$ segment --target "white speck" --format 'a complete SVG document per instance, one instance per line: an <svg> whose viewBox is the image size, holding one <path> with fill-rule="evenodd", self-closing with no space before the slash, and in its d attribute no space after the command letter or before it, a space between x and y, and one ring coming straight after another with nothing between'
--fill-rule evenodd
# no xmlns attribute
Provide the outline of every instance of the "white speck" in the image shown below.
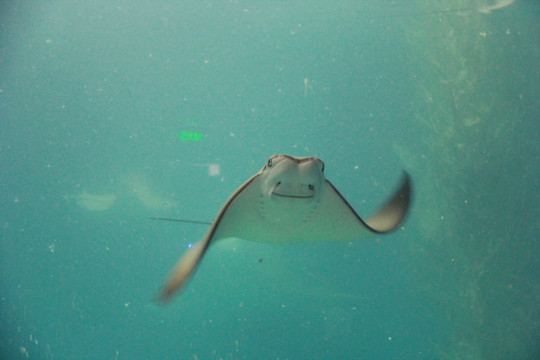
<svg viewBox="0 0 540 360"><path fill-rule="evenodd" d="M218 164L209 164L208 169L208 175L211 176L219 176L220 174L220 165Z"/></svg>

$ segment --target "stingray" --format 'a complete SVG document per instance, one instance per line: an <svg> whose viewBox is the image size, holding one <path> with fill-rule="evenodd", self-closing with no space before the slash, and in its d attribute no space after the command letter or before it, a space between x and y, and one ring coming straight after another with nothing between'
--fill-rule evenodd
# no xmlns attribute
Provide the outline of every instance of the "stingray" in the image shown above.
<svg viewBox="0 0 540 360"><path fill-rule="evenodd" d="M314 157L296 157L288 155L275 155L268 159L264 167L236 190L224 204L203 239L192 246L182 255L172 270L159 296L159 300L165 301L185 286L195 271L203 256L213 242L225 238L234 237L261 243L285 244L301 242L347 242L359 240L374 235L387 233L397 228L404 218L408 210L412 191L409 175L405 172L398 188L388 200L367 220L363 220L332 183L324 177L324 162Z"/></svg>

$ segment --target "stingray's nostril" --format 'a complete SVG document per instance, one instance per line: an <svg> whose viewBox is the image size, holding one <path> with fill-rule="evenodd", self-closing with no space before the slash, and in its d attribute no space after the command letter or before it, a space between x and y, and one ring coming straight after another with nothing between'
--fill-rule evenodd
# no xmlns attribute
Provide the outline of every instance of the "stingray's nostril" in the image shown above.
<svg viewBox="0 0 540 360"><path fill-rule="evenodd" d="M314 189L314 185L313 184L309 184L308 187L312 192Z"/></svg>

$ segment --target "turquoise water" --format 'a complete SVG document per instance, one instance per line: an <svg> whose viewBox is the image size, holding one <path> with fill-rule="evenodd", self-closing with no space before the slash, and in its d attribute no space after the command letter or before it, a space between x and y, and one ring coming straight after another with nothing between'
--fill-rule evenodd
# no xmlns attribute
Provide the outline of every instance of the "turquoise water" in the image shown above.
<svg viewBox="0 0 540 360"><path fill-rule="evenodd" d="M482 351L469 359L534 359L540 349L538 259L539 100L539 5L521 1L482 17L487 32L471 32L468 36L492 41L482 79L474 84L499 110L484 110L474 99L455 107L455 113L478 111L488 117L501 117L495 124L463 116L465 136L440 153L432 143L447 143L420 123L417 94L432 85L439 92L452 86L439 80L410 34L429 34L447 21L467 21L471 10L431 12L421 7L397 6L391 1L366 3L211 1L159 2L4 2L0 4L0 188L2 213L0 249L0 355L1 359L436 359L466 345L452 338L459 316L444 304L467 297L464 285L448 297L440 291L479 277L480 303L486 306L470 340ZM211 221L232 192L265 164L269 156L282 153L322 158L326 175L362 216L368 216L393 189L403 168L411 173L415 187L415 203L403 229L392 234L352 243L299 244L278 246L233 240L214 245L185 291L164 308L153 301L172 265L186 248L203 236L208 226L152 221L149 216ZM501 239L495 257L460 267L465 275L458 279L451 270L440 277L425 276L449 263L437 252L415 246L442 239L456 245L460 239L478 238ZM453 157L469 163L475 176L452 179L450 189L440 186L449 168L428 160ZM456 204L478 199L480 211L468 209L455 231L439 235L438 221L461 210L447 199L456 199ZM418 20L434 19L434 28L418 28ZM458 155L470 142L476 145L466 156ZM486 241L478 241L477 254L485 254ZM503 318L498 309L515 309ZM453 94L465 93L466 87L455 87ZM435 206L454 210L435 212ZM475 229L466 237L461 229ZM455 66L450 58L443 68Z"/></svg>

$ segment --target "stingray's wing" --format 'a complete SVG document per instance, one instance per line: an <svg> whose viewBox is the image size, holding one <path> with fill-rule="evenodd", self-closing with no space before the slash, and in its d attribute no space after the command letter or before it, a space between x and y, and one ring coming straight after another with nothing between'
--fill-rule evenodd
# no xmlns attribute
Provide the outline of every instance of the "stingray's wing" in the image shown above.
<svg viewBox="0 0 540 360"><path fill-rule="evenodd" d="M228 212L232 204L245 193L247 189L253 188L253 182L256 182L261 173L257 173L236 190L230 197L223 206L203 239L196 243L183 254L172 269L158 298L159 301L166 302L175 293L185 286L197 267L210 244L216 237L216 233L220 226L224 217ZM241 206L235 212L244 210Z"/></svg>
<svg viewBox="0 0 540 360"><path fill-rule="evenodd" d="M379 233L384 233L389 232L397 228L401 224L407 213L410 203L412 195L412 188L409 174L404 171L401 182L398 188L390 198L378 210L378 211L367 219L366 224L372 231Z"/></svg>
<svg viewBox="0 0 540 360"><path fill-rule="evenodd" d="M273 224L267 221L261 204L262 200L261 176L254 176L247 187L246 185L230 202L226 211L221 215L219 226L216 227L213 242L224 238L235 237L254 242L273 243L276 229Z"/></svg>
<svg viewBox="0 0 540 360"><path fill-rule="evenodd" d="M407 212L410 202L412 192L410 178L408 174L405 172L398 188L388 200L370 217L364 221L335 187L328 180L324 185L323 198L321 202L320 210L314 219L320 232L316 240L327 241L352 241L371 236L375 233L386 233L391 231L398 227L403 220Z"/></svg>

